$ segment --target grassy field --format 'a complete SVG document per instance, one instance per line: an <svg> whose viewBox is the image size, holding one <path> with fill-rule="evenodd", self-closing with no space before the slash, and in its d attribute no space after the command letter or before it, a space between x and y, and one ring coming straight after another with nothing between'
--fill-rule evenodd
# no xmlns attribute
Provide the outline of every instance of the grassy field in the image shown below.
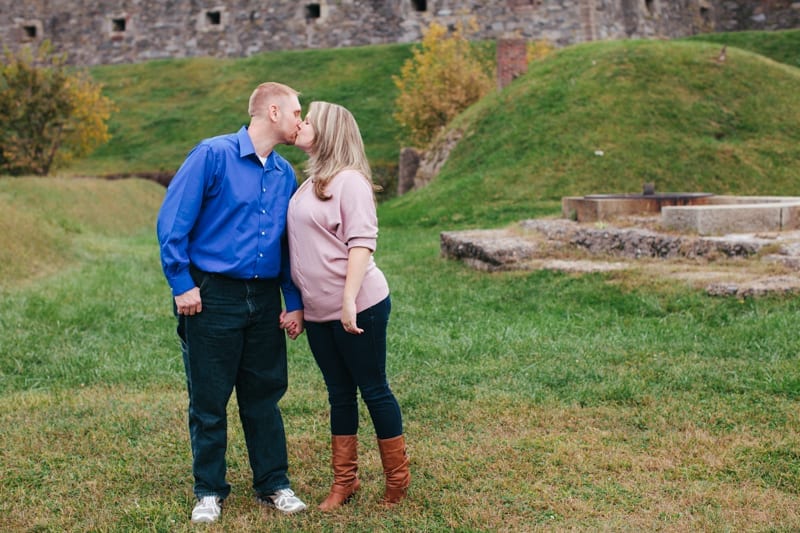
<svg viewBox="0 0 800 533"><path fill-rule="evenodd" d="M331 516L314 511L287 519L261 510L250 497L246 453L238 422L231 423L229 461L233 493L218 531L530 531L539 530L790 531L799 528L800 465L798 340L793 330L800 304L792 297L739 300L718 298L663 284L634 288L604 275L575 276L544 272L485 275L438 257L437 230L389 227L382 234L378 260L390 279L395 303L389 337L389 376L404 410L414 476L410 500L393 512L378 507L382 477L370 422L362 413L362 492L352 505ZM157 247L149 227L124 237L84 232L72 244L80 259L44 278L2 290L0 314L0 415L3 482L0 486L0 529L12 531L187 531L192 494L183 374L167 290L158 266ZM327 418L324 385L302 338L290 346L290 389L282 404L287 428L293 488L311 503L322 500L329 484ZM41 181L41 196L60 195L65 180ZM152 206L152 191L135 187L142 213ZM125 196L134 182L112 182Z"/></svg>
<svg viewBox="0 0 800 533"><path fill-rule="evenodd" d="M668 188L699 187L716 192L797 193L798 69L736 48L724 67L709 61L719 44L640 42L585 45L568 49L532 68L529 75L465 113L455 125L470 132L430 188L380 204L381 234L376 258L393 288L393 310L389 334L389 379L403 409L414 477L408 501L391 512L378 506L383 477L370 421L362 408L361 455L362 490L351 505L333 515L311 512L285 518L257 507L250 494L249 467L234 400L230 406L229 478L234 487L221 523L208 531L797 531L800 527L800 343L795 333L800 301L790 295L750 299L718 298L658 279L632 283L626 273L575 275L551 272L481 273L439 256L439 233L444 230L497 226L524 217L556 215L560 194L637 187L648 167ZM0 531L188 531L192 499L185 385L168 290L160 270L153 223L164 189L145 180L0 179ZM210 68L201 60L176 63L182 75L162 64L102 68L103 75L130 104L117 121L118 144L82 163L84 171L112 168L148 171L169 168L207 130L228 131L240 122L237 103L211 120L192 105L175 114L172 130L152 126L160 98L176 98L155 80L174 75L176 84ZM313 506L325 497L330 481L325 387L303 337L289 346L290 389L282 402L294 489ZM253 58L253 73L232 67L226 73L244 96L263 65L285 68L285 77L295 79L290 64L302 55L312 98L370 100L347 94L332 70L325 90L312 87L315 57L323 73L328 60L311 52ZM391 124L365 119L373 153L390 153ZM408 47L344 50L354 65L371 53L399 64ZM222 88L208 87L185 102L221 100ZM387 105L385 93L364 116L377 117ZM681 165L696 172L695 181L682 181ZM691 82L672 82L675 73L688 73ZM153 103L138 115L133 101ZM141 144L121 142L135 133Z"/></svg>
<svg viewBox="0 0 800 533"><path fill-rule="evenodd" d="M94 67L91 74L105 86L105 92L120 108L110 122L111 141L86 159L65 170L70 175L99 175L139 172L174 172L200 138L235 131L248 122L247 103L252 90L263 81L276 81L287 83L302 93L301 100L305 107L313 100L327 100L347 106L361 123L367 151L376 174L384 179L396 173L399 129L392 117L392 105L396 91L391 76L398 73L404 60L411 55L410 45L392 45L325 50L303 50L259 55L244 59L221 59L207 58L156 61L138 64ZM295 165L306 158L301 150L280 146L277 150Z"/></svg>

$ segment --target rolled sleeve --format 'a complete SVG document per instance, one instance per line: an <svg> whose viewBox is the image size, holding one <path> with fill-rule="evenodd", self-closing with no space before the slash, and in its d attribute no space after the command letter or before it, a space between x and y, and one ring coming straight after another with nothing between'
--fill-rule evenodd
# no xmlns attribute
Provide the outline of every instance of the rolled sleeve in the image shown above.
<svg viewBox="0 0 800 533"><path fill-rule="evenodd" d="M343 197L348 199L340 204L341 214L343 239L348 249L356 247L364 247L374 252L376 249L378 233L378 224L376 208L371 184L359 173L352 173L345 182L342 192Z"/></svg>

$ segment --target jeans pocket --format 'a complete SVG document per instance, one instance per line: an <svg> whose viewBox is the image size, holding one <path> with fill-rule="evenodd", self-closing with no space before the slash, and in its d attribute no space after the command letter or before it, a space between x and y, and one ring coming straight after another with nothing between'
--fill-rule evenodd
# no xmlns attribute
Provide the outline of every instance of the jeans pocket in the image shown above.
<svg viewBox="0 0 800 533"><path fill-rule="evenodd" d="M200 289L201 294L210 282L213 276L212 274L202 271L190 265L190 273L194 281L196 286Z"/></svg>

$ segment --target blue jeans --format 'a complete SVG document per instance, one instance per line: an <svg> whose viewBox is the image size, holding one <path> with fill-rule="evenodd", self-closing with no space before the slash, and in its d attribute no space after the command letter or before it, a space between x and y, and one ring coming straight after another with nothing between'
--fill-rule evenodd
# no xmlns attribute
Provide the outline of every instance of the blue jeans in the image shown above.
<svg viewBox="0 0 800 533"><path fill-rule="evenodd" d="M339 320L319 323L306 321L305 326L310 348L323 376L328 392L331 431L332 435L356 435L358 428L357 388L367 406L378 438L385 439L401 435L403 431L401 413L399 405L388 384L386 376L386 334L392 300L388 297L381 302L357 314L357 325L365 331L358 336L346 332Z"/></svg>
<svg viewBox="0 0 800 533"><path fill-rule="evenodd" d="M193 459L194 492L197 497L216 495L224 499L230 494L230 485L226 482L227 414L226 408L234 387L253 476L253 489L261 495L291 486L287 477L288 463L284 426L278 403L287 388L286 338L279 326L281 304L278 280L236 280L192 269L192 274L201 292L202 312L193 316L178 316L178 334L181 340L189 400L188 417Z"/></svg>

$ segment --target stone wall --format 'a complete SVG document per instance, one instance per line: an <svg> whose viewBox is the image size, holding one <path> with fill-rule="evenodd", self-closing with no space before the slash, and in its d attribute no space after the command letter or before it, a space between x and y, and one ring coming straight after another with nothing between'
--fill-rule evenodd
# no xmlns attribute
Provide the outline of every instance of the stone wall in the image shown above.
<svg viewBox="0 0 800 533"><path fill-rule="evenodd" d="M717 31L765 30L776 30L800 27L800 1L794 0L759 0L747 2L745 1L719 1L720 6L716 11L714 26Z"/></svg>
<svg viewBox="0 0 800 533"><path fill-rule="evenodd" d="M450 27L463 18L474 17L480 25L479 38L519 37L528 40L547 40L559 46L600 39L686 36L705 31L788 28L800 26L800 1L776 0L745 1L723 0L322 0L315 2L288 0L58 0L0 0L0 39L11 50L48 38L59 51L67 52L71 63L86 65L138 62L154 59L200 56L243 57L270 50L337 47L418 41L433 20Z"/></svg>

